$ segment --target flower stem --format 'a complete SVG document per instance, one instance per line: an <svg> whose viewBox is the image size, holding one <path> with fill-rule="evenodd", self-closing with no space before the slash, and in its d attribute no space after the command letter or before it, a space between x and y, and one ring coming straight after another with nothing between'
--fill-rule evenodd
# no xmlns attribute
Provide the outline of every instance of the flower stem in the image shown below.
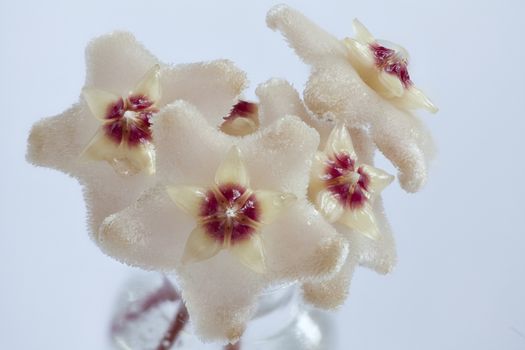
<svg viewBox="0 0 525 350"><path fill-rule="evenodd" d="M171 349L176 342L180 333L183 329L187 323L189 318L188 312L183 302L181 304L177 313L170 325L164 336L158 345L157 350L167 350Z"/></svg>

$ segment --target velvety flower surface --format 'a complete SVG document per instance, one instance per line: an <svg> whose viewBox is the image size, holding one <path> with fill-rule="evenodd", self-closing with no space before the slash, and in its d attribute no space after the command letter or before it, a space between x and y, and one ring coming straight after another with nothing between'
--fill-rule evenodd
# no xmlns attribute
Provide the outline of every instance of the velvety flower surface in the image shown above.
<svg viewBox="0 0 525 350"><path fill-rule="evenodd" d="M85 84L80 100L69 109L61 114L41 120L34 125L30 133L27 159L33 164L57 169L77 178L83 186L89 215L90 233L95 233L104 218L132 203L142 191L154 183L155 148L150 129L150 125L155 116L165 105L178 99L184 99L193 103L206 115L226 116L246 84L246 75L227 60L170 66L160 62L129 33L116 32L94 39L88 46L86 52L87 71Z"/></svg>
<svg viewBox="0 0 525 350"><path fill-rule="evenodd" d="M153 134L156 144L158 185L145 192L134 205L109 217L104 221L97 239L107 253L126 263L144 268L175 273L197 334L204 340L234 341L239 338L253 312L257 297L265 288L293 281L323 280L337 272L347 255L347 243L306 198L312 160L319 143L319 134L295 116L285 116L254 133L243 137L230 136L222 132L201 114L199 109L184 101L179 101L159 112L153 123Z"/></svg>
<svg viewBox="0 0 525 350"><path fill-rule="evenodd" d="M433 152L431 138L419 119L409 110L420 106L436 112L435 106L414 85L408 74L405 50L375 40L359 22L355 22L356 39L340 40L322 29L299 12L285 5L278 5L270 10L267 17L269 27L282 33L290 45L303 60L313 68L304 93L305 102L310 110L319 116L327 118L336 118L346 121L349 126L369 128L374 142L378 148L399 170L399 181L404 189L411 192L418 191L427 179L427 164Z"/></svg>
<svg viewBox="0 0 525 350"><path fill-rule="evenodd" d="M363 265L383 274L392 270L396 261L396 252L393 236L382 206L381 199L378 195L384 185L391 181L392 177L380 170L372 167L375 147L367 131L360 128L346 128L343 124L319 119L312 115L305 107L297 91L286 80L272 79L257 88L256 93L262 104L272 100L273 112L268 117L285 114L296 115L319 132L321 140L319 151L313 165L310 182L309 198L324 216L349 243L349 254L343 267L333 278L319 282L307 282L303 285L304 297L310 303L323 308L334 308L343 304L347 298L354 268L358 264ZM373 176L378 175L379 181L366 191L366 206L357 207L357 212L365 213L363 220L356 225L354 220L356 217L349 208L339 202L337 195L329 192L319 196L327 190L327 179L323 178L332 163L325 164L328 159L339 153L348 154L354 161L352 165L365 164L364 168L372 169ZM344 214L349 215L351 220L340 220ZM340 168L335 171L342 173L349 169Z"/></svg>

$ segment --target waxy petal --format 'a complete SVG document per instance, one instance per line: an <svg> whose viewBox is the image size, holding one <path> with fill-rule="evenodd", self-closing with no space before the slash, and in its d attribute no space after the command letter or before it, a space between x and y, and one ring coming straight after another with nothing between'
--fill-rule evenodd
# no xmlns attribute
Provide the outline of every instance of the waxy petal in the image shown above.
<svg viewBox="0 0 525 350"><path fill-rule="evenodd" d="M389 73L384 72L380 72L378 76L378 81L382 85L375 90L389 98L396 97L400 97L402 96L407 92L401 81L397 76Z"/></svg>
<svg viewBox="0 0 525 350"><path fill-rule="evenodd" d="M160 100L161 96L161 86L160 81L161 69L159 64L155 64L150 70L146 72L140 81L134 89L130 92L129 96L143 96L155 104Z"/></svg>
<svg viewBox="0 0 525 350"><path fill-rule="evenodd" d="M211 258L217 254L222 248L222 243L214 239L207 232L201 225L198 225L190 234L186 242L182 259L183 264L197 263Z"/></svg>
<svg viewBox="0 0 525 350"><path fill-rule="evenodd" d="M365 164L360 166L368 176L370 182L368 187L370 191L375 195L379 194L386 187L394 181L394 177L381 169L370 166Z"/></svg>
<svg viewBox="0 0 525 350"><path fill-rule="evenodd" d="M227 153L226 157L220 165L216 172L215 177L215 184L219 186L225 184L237 184L244 187L249 187L249 177L241 155L240 149L234 145Z"/></svg>
<svg viewBox="0 0 525 350"><path fill-rule="evenodd" d="M356 40L361 41L359 42L370 44L374 42L375 42L375 38L373 36L365 26L356 18L355 18L352 23L353 28L355 35Z"/></svg>
<svg viewBox="0 0 525 350"><path fill-rule="evenodd" d="M331 192L327 190L323 190L318 193L314 201L317 203L317 208L328 222L333 223L339 220L343 214L345 210L341 203Z"/></svg>
<svg viewBox="0 0 525 350"><path fill-rule="evenodd" d="M274 222L286 209L288 207L294 203L297 199L296 195L289 193L285 193L273 191L263 190L255 190L254 194L260 206L260 215L259 221L264 224L270 224Z"/></svg>
<svg viewBox="0 0 525 350"><path fill-rule="evenodd" d="M355 230L363 234L371 239L377 239L379 236L379 230L375 218L373 211L369 204L365 204L362 208L350 210L345 211L339 220L343 224L350 228Z"/></svg>
<svg viewBox="0 0 525 350"><path fill-rule="evenodd" d="M400 108L407 109L412 109L423 108L432 113L438 113L439 109L421 90L414 86L411 86L407 89L406 89L402 97L394 101Z"/></svg>
<svg viewBox="0 0 525 350"><path fill-rule="evenodd" d="M120 101L122 104L121 97L112 93L101 90L94 88L87 88L83 90L83 96L93 116L98 119L102 121L108 121L108 117L110 114L110 109L116 104Z"/></svg>
<svg viewBox="0 0 525 350"><path fill-rule="evenodd" d="M306 63L315 64L321 61L327 57L334 56L345 57L345 46L336 38L316 25L300 13L288 6L284 5L277 5L268 11L266 20L268 27L274 30L279 30L286 38L289 44Z"/></svg>
<svg viewBox="0 0 525 350"><path fill-rule="evenodd" d="M185 212L193 217L198 217L202 209L202 204L206 197L207 191L205 188L193 186L167 186L167 191L170 197L178 207L182 209Z"/></svg>
<svg viewBox="0 0 525 350"><path fill-rule="evenodd" d="M335 126L330 135L327 141L325 148L325 154L330 155L337 155L342 153L347 154L355 161L356 157L350 134L348 129L345 123L341 122Z"/></svg>
<svg viewBox="0 0 525 350"><path fill-rule="evenodd" d="M348 50L348 58L353 66L363 74L368 71L370 76L375 73L376 65L375 58L370 49L368 45L361 42L357 40L350 38L345 38L343 41Z"/></svg>
<svg viewBox="0 0 525 350"><path fill-rule="evenodd" d="M105 161L112 165L116 172L121 175L134 175L144 170L149 174L155 173L155 159L153 147L149 142L142 142L137 145L129 146L124 142L118 144L113 140L109 138L104 130L100 128L80 156L84 160L101 161Z"/></svg>
<svg viewBox="0 0 525 350"><path fill-rule="evenodd" d="M257 233L251 235L248 239L238 242L230 247L229 251L240 260L239 261L247 267L256 272L262 274L266 272L265 254L262 237Z"/></svg>

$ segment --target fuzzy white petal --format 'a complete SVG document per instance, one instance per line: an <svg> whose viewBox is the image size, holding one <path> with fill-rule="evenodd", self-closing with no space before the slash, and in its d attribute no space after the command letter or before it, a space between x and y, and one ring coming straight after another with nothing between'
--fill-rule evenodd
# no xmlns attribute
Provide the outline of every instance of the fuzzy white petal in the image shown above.
<svg viewBox="0 0 525 350"><path fill-rule="evenodd" d="M306 63L314 64L322 60L327 56L335 55L341 57L345 57L345 47L339 40L312 22L299 12L285 5L278 5L269 10L266 21L269 28L280 31L285 37L289 44Z"/></svg>
<svg viewBox="0 0 525 350"><path fill-rule="evenodd" d="M173 271L181 262L185 245L189 234L195 226L195 220L175 206L174 202L169 197L164 186L158 186L147 191L140 197L136 203L122 211L108 217L102 224L97 237L97 242L103 251L115 258L127 264L144 268L165 271Z"/></svg>
<svg viewBox="0 0 525 350"><path fill-rule="evenodd" d="M234 104L237 103L240 96L248 84L246 73L236 67L234 63L228 60L213 60L215 61L186 64L182 64L166 68L161 71L162 98L159 104L162 106L173 102L176 100L184 100L196 107L203 116L207 119L209 123L215 127L219 125L223 117L226 117Z"/></svg>
<svg viewBox="0 0 525 350"><path fill-rule="evenodd" d="M306 302L316 307L329 310L338 308L344 304L348 296L353 274L358 262L359 257L356 253L358 247L354 247L350 246L350 253L342 268L333 277L328 280L319 282L306 282L303 286L303 296Z"/></svg>
<svg viewBox="0 0 525 350"><path fill-rule="evenodd" d="M130 91L151 67L158 63L155 57L140 43L136 39L131 33L125 32L115 32L99 37L91 41L86 49L86 62L87 66L86 81L86 86L91 87L95 87L102 90L114 93L120 96L126 96Z"/></svg>

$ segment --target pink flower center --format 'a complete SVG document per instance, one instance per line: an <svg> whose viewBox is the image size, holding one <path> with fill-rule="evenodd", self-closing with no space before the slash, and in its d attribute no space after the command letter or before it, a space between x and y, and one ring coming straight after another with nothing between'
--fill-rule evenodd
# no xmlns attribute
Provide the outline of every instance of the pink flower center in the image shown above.
<svg viewBox="0 0 525 350"><path fill-rule="evenodd" d="M382 46L378 43L374 43L369 46L374 55L375 59L376 66L387 73L397 76L402 83L405 88L407 88L413 83L411 82L407 67L408 63L406 58L402 57L402 55L395 50Z"/></svg>
<svg viewBox="0 0 525 350"><path fill-rule="evenodd" d="M106 116L107 121L104 126L107 136L118 144L124 141L130 146L134 146L152 139L150 127L151 126L150 119L157 110L153 106L154 102L150 100L147 96L138 95L129 97L124 100L121 98L116 102L109 106Z"/></svg>
<svg viewBox="0 0 525 350"><path fill-rule="evenodd" d="M228 241L234 243L247 238L257 229L258 221L260 214L260 207L254 194L240 185L232 184L222 185L212 190L209 190L201 205L200 220L207 233L215 239L221 242Z"/></svg>
<svg viewBox="0 0 525 350"><path fill-rule="evenodd" d="M345 208L356 209L362 207L369 198L368 185L369 187L369 177L365 172L362 167L356 167L355 160L350 157L347 153L339 153L327 161L325 172L323 178L329 191L331 191Z"/></svg>

